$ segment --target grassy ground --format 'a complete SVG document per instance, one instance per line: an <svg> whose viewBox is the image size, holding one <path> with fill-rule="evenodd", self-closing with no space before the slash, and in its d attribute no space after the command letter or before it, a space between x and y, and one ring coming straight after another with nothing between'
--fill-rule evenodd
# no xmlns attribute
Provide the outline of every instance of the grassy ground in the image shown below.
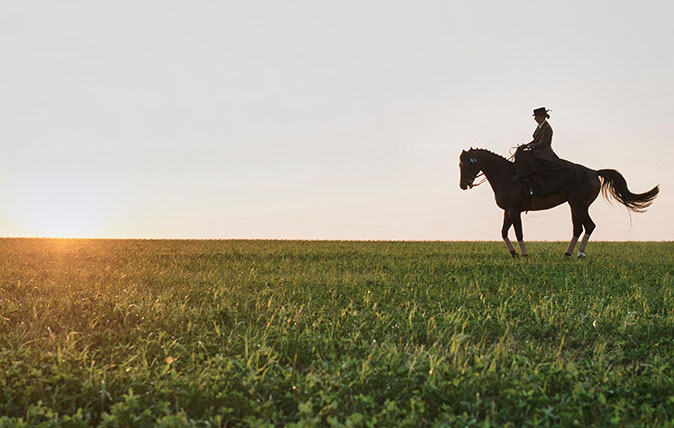
<svg viewBox="0 0 674 428"><path fill-rule="evenodd" d="M586 426L671 425L674 414L674 243L590 243L586 261L562 258L566 243L530 243L530 259L511 260L502 243L203 241L24 240L0 239L0 427L27 426L280 426Z"/></svg>

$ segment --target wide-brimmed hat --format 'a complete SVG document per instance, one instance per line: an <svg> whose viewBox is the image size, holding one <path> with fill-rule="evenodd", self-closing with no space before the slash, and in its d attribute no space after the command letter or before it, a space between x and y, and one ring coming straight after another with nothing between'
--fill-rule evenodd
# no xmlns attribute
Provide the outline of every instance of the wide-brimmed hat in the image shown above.
<svg viewBox="0 0 674 428"><path fill-rule="evenodd" d="M544 107L541 107L534 110L533 111L533 116L548 116L549 118L548 112L552 110L549 110Z"/></svg>

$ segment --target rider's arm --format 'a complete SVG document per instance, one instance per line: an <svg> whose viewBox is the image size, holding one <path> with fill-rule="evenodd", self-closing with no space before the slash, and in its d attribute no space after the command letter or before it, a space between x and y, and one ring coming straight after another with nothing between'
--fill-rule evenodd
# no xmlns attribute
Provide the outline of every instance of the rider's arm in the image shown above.
<svg viewBox="0 0 674 428"><path fill-rule="evenodd" d="M549 125L542 128L541 132L538 137L533 140L528 144L531 148L551 146L552 134L552 129Z"/></svg>

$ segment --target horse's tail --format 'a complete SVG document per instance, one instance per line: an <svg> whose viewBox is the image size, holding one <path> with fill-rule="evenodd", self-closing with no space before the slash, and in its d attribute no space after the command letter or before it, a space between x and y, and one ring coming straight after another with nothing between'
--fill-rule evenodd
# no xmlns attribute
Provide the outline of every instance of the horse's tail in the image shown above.
<svg viewBox="0 0 674 428"><path fill-rule="evenodd" d="M646 192L639 194L632 193L628 188L625 178L617 171L613 169L603 169L596 171L601 179L601 191L604 198L608 201L610 195L633 212L644 212L652 203L659 193L659 185Z"/></svg>

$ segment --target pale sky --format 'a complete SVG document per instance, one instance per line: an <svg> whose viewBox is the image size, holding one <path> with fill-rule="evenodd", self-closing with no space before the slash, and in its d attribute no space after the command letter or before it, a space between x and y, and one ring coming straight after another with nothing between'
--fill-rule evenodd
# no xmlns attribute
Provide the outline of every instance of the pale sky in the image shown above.
<svg viewBox="0 0 674 428"><path fill-rule="evenodd" d="M597 200L590 210L597 225L593 240L674 240L671 218L674 205L674 34L672 1L569 1L565 2L389 1L24 1L0 0L0 236L52 236L56 237L500 240L502 215L487 184L466 192L459 189L458 157L462 149L481 146L506 156L514 145L529 141L536 125L530 111L542 105L552 110L553 147L559 156L595 169L612 168L622 171L632 191L643 192L660 183L662 193L647 213L629 217L625 209ZM568 205L523 216L526 240L568 240L572 229Z"/></svg>

